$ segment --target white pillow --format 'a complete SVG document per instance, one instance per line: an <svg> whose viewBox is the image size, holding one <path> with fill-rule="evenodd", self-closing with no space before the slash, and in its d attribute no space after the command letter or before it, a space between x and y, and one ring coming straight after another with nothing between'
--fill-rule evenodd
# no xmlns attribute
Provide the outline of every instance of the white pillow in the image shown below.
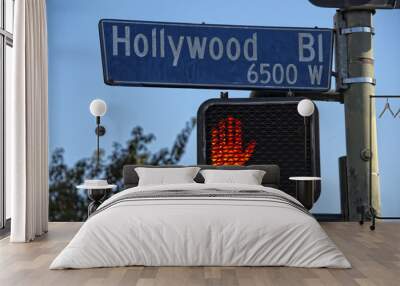
<svg viewBox="0 0 400 286"><path fill-rule="evenodd" d="M176 184L195 183L194 179L201 168L197 167L167 168L154 168L138 167L134 169L138 175L139 179L138 186L157 185L172 184Z"/></svg>
<svg viewBox="0 0 400 286"><path fill-rule="evenodd" d="M206 184L215 183L227 183L240 184L257 185L261 185L264 176L266 172L261 170L221 170L207 169L200 172L204 178Z"/></svg>

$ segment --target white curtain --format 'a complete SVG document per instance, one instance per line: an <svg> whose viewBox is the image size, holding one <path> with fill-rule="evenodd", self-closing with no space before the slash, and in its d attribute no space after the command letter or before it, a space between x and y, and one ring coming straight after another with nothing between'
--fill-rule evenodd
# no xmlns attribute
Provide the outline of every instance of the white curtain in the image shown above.
<svg viewBox="0 0 400 286"><path fill-rule="evenodd" d="M15 0L14 35L14 49L13 93L10 98L6 98L8 108L6 112L6 164L7 168L6 179L11 190L11 233L10 242L26 242L30 241L46 232L48 228L48 63L47 40L46 5L45 0Z"/></svg>

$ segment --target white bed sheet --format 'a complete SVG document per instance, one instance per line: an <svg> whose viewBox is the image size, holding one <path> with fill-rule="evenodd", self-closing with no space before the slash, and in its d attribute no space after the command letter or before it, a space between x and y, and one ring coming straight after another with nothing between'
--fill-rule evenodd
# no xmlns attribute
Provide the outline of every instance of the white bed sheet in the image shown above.
<svg viewBox="0 0 400 286"><path fill-rule="evenodd" d="M279 266L349 268L350 264L314 218L289 205L256 199L208 198L187 198L183 200L171 198L121 202L110 207L88 219L72 240L51 264L50 269L105 267L136 265L155 266ZM120 192L102 204L106 205L116 200L121 196L133 192L164 190L200 190L212 188L231 190L263 190L282 195L294 201L295 199L281 191L260 186L231 184L193 184L136 187Z"/></svg>

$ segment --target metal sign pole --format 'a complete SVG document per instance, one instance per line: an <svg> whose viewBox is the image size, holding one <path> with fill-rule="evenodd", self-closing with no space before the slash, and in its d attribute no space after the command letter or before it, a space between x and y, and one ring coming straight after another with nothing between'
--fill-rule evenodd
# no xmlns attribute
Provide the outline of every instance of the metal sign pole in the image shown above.
<svg viewBox="0 0 400 286"><path fill-rule="evenodd" d="M337 30L337 46L341 55L347 54L347 63L343 63L342 58L337 57L338 77L338 87L343 90L345 109L346 139L349 200L349 219L355 221L363 218L368 209L369 201L369 190L371 186L372 201L375 209L380 212L379 180L376 132L375 102L372 102L370 111L369 96L375 94L374 63L372 41L373 34L372 17L374 10L339 10L335 18ZM370 184L369 176L370 159L373 177ZM369 127L369 112L374 115L371 119L371 135ZM347 53L342 50L347 48ZM370 134L372 139L370 144Z"/></svg>

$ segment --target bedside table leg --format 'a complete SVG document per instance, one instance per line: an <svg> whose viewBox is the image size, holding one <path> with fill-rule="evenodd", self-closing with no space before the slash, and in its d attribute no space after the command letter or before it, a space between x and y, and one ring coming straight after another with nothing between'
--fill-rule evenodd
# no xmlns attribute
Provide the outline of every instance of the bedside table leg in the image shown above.
<svg viewBox="0 0 400 286"><path fill-rule="evenodd" d="M92 201L88 206L88 217L90 217L92 213L94 213L99 206L100 206L101 202Z"/></svg>
<svg viewBox="0 0 400 286"><path fill-rule="evenodd" d="M315 182L313 181L297 181L296 190L297 194L297 198L304 206L306 208L309 210L313 207L314 201Z"/></svg>
<svg viewBox="0 0 400 286"><path fill-rule="evenodd" d="M98 207L99 207L106 197L108 193L108 190L106 189L89 189L88 192L88 196L91 201L91 202L88 207L88 217L90 217L92 213L94 213Z"/></svg>

